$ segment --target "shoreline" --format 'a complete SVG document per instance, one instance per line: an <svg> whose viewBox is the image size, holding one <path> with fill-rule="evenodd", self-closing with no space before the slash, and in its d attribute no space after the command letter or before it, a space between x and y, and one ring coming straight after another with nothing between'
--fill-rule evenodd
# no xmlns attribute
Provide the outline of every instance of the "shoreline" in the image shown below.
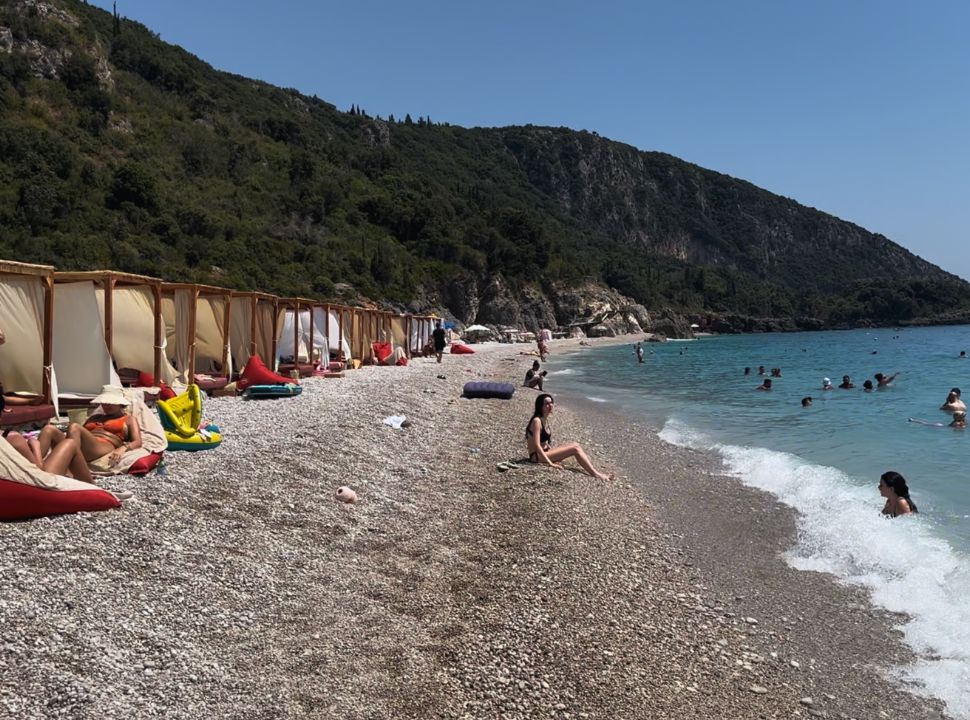
<svg viewBox="0 0 970 720"><path fill-rule="evenodd" d="M707 507L711 458L661 442L651 427L614 416L602 407L581 411L557 407L556 442L579 440L599 465L619 471L620 481L603 485L584 475L528 465L500 474L495 463L525 456L522 433L535 392L518 386L530 360L514 344L436 362L417 358L406 368L366 368L339 380L311 380L300 399L246 403L230 398L207 401L204 414L224 427L224 446L210 453L167 453L168 475L118 481L137 495L122 510L0 526L0 571L9 581L1 593L0 716L83 718L481 718L500 717L677 718L826 716L940 718L939 705L892 689L870 668L902 648L876 610L848 608L851 591L822 576L790 570L780 557L792 515L765 494L740 486L733 507ZM458 399L463 382L480 377L513 381L518 390L511 401ZM743 545L741 555L712 539L737 537L753 523L774 545ZM347 507L331 495L343 483L354 487L361 501ZM389 414L407 415L414 425L396 431L381 422ZM792 602L802 604L786 625L777 608ZM556 353L577 341L552 341ZM592 341L629 343L629 336Z"/></svg>

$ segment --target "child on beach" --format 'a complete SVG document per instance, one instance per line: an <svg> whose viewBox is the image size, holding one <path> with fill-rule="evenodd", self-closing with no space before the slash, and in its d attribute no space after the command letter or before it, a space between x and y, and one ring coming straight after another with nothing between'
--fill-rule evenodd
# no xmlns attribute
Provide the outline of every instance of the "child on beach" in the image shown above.
<svg viewBox="0 0 970 720"><path fill-rule="evenodd" d="M551 445L551 428L550 419L555 401L550 394L541 394L536 398L533 416L526 427L525 434L530 462L537 464L563 469L562 461L570 457L574 457L586 473L600 480L613 480L615 475L602 473L596 469L580 445L576 442L553 448Z"/></svg>

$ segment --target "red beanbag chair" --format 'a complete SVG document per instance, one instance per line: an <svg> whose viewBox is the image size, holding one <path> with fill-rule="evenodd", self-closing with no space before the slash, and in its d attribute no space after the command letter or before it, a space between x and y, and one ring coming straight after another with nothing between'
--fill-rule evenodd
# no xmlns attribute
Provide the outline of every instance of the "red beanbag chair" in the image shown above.
<svg viewBox="0 0 970 720"><path fill-rule="evenodd" d="M168 385L164 381L156 382L155 378L152 374L139 370L137 382L140 387L159 387L160 391L158 397L163 400L171 399L178 394Z"/></svg>
<svg viewBox="0 0 970 720"><path fill-rule="evenodd" d="M450 350L451 354L473 354L476 352L474 350L466 345L459 343L453 343Z"/></svg>
<svg viewBox="0 0 970 720"><path fill-rule="evenodd" d="M240 390L244 390L252 385L300 384L297 381L280 375L269 370L259 356L254 355L250 357L237 382L237 386Z"/></svg>
<svg viewBox="0 0 970 720"><path fill-rule="evenodd" d="M393 350L391 343L383 342L374 342L372 345L373 354L377 359L379 363L383 364L385 359L386 359L392 354Z"/></svg>
<svg viewBox="0 0 970 720"><path fill-rule="evenodd" d="M0 521L19 520L88 511L100 511L121 507L120 501L111 493L95 487L65 490L47 489L8 480L0 479Z"/></svg>
<svg viewBox="0 0 970 720"><path fill-rule="evenodd" d="M397 366L406 366L408 363L408 358L405 356L401 356L396 363Z"/></svg>
<svg viewBox="0 0 970 720"><path fill-rule="evenodd" d="M127 473L134 476L143 476L155 468L162 460L162 453L151 453L132 464Z"/></svg>

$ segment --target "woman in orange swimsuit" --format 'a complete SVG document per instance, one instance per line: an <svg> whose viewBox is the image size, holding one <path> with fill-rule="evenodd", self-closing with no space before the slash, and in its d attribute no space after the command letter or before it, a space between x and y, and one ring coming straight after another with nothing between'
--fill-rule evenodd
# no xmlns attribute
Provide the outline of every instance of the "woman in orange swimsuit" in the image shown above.
<svg viewBox="0 0 970 720"><path fill-rule="evenodd" d="M66 434L50 426L43 430L39 439L42 452L46 453L65 439L71 439L79 445L85 459L90 462L109 456L111 465L116 465L127 451L141 447L142 440L139 426L133 417L127 415L124 410L129 404L128 400L118 391L103 392L92 401L91 405L100 405L102 412L89 418L83 426L77 423L71 423Z"/></svg>

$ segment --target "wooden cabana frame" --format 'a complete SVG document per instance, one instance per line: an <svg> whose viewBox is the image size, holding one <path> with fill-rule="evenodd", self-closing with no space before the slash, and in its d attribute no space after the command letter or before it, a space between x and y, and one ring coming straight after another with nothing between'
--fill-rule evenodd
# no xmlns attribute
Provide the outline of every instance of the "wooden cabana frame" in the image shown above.
<svg viewBox="0 0 970 720"><path fill-rule="evenodd" d="M229 356L230 346L230 336L231 310L233 291L228 289L215 286L200 284L163 282L161 288L162 295L184 289L192 293L189 322L189 383L196 373L198 332L198 300L203 297L223 297L225 302L222 321L223 331L221 361L222 373L228 380L231 376L231 364Z"/></svg>
<svg viewBox="0 0 970 720"><path fill-rule="evenodd" d="M299 365L299 356L301 321L300 316L302 311L308 311L309 317L309 330L310 346L307 350L309 363L313 364L313 344L315 325L313 309L319 306L321 302L307 298L296 297L292 298L279 298L277 305L277 321L280 326L277 336L281 333L285 324L283 320L287 310L292 310L294 314L293 335L294 358L293 359L294 365Z"/></svg>
<svg viewBox="0 0 970 720"><path fill-rule="evenodd" d="M254 291L232 291L232 300L250 304L249 351L250 356L258 354L257 332L258 326L258 312L260 303L268 303L272 308L273 325L268 357L259 355L268 368L275 368L276 364L277 344L277 338L276 323L278 315L278 305L280 298L272 294Z"/></svg>
<svg viewBox="0 0 970 720"><path fill-rule="evenodd" d="M42 369L41 386L44 403L49 405L52 401L53 344L53 319L54 307L53 290L55 271L53 266L23 263L14 261L0 260L0 275L11 275L23 277L35 277L42 283L44 302L43 306L42 351Z"/></svg>
<svg viewBox="0 0 970 720"><path fill-rule="evenodd" d="M162 316L161 299L162 280L158 278L109 270L98 270L94 271L66 272L54 272L54 283L91 282L100 286L104 293L104 337L109 356L114 357L113 338L113 290L118 287L129 287L146 286L151 288L154 305L153 309L154 321L153 375L156 379L160 378L163 358L164 324Z"/></svg>

